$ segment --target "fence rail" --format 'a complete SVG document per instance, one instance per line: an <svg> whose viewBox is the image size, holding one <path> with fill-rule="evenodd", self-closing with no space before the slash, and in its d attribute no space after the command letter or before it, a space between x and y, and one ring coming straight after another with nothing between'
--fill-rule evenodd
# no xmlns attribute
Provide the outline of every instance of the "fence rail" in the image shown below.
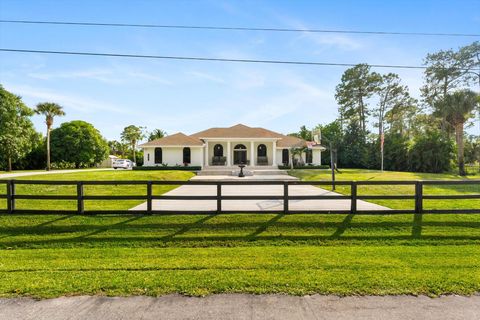
<svg viewBox="0 0 480 320"><path fill-rule="evenodd" d="M14 214L101 214L116 213L163 214L208 214L259 213L312 214L328 213L333 214L363 214L367 215L390 214L448 214L446 213L476 214L480 213L480 207L465 209L424 209L424 200L480 199L480 180L436 180L412 181L336 181L335 186L350 186L350 195L289 195L289 187L295 185L331 186L332 181L173 181L142 181L138 180L106 181L62 181L40 180L0 180L0 186L5 184L6 194L0 194L0 199L6 199L7 204L6 209L0 209L0 213ZM188 211L157 210L153 209L153 200L207 200L216 201L216 210L206 211L192 209ZM153 195L153 187L158 185L166 186L199 185L216 186L216 194L203 196ZM146 210L85 210L85 200L146 200ZM283 200L283 210L245 210L235 211L222 209L222 202L231 200ZM350 210L291 210L288 203L292 200L350 200ZM222 195L222 187L233 185L283 185L283 195ZM16 203L18 199L39 200L76 200L77 210L16 209ZM85 195L84 187L89 185L102 186L130 185L145 186L146 190L146 195ZM51 185L76 186L76 195L53 195L43 194L39 195L23 194L17 194L15 185ZM415 200L413 209L361 210L357 208L358 200ZM395 185L414 186L414 195L358 195L358 186L391 186ZM424 195L424 189L425 185L475 185L479 187L477 194L433 195Z"/></svg>

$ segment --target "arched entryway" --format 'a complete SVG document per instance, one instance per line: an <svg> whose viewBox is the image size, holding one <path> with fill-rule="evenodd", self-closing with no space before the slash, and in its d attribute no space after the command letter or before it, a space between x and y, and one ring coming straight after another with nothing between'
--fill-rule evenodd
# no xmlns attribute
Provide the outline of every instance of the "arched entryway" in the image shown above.
<svg viewBox="0 0 480 320"><path fill-rule="evenodd" d="M256 164L259 165L268 165L267 148L265 144L259 144L257 148L257 159Z"/></svg>
<svg viewBox="0 0 480 320"><path fill-rule="evenodd" d="M247 150L245 145L241 144L237 144L234 148L233 153L234 159L234 163L235 165L242 164L247 164Z"/></svg>

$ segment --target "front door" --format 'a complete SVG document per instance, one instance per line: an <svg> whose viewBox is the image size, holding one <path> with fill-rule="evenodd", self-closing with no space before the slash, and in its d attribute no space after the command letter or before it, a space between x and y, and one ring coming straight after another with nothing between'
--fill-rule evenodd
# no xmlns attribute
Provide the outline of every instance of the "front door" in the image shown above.
<svg viewBox="0 0 480 320"><path fill-rule="evenodd" d="M243 144L239 144L234 147L234 153L233 151L234 161L234 165L243 164L247 164L247 151L246 147Z"/></svg>

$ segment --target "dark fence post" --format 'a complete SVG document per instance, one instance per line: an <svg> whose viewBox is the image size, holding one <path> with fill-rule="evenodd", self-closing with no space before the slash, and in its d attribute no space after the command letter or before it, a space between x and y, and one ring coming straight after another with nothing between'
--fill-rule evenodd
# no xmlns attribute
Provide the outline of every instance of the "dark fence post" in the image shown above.
<svg viewBox="0 0 480 320"><path fill-rule="evenodd" d="M422 181L416 181L415 186L415 213L422 213L423 211L423 185Z"/></svg>
<svg viewBox="0 0 480 320"><path fill-rule="evenodd" d="M289 185L287 181L285 181L283 186L284 192L283 196L284 196L283 200L284 208L284 214L288 214L289 212Z"/></svg>
<svg viewBox="0 0 480 320"><path fill-rule="evenodd" d="M218 182L217 185L217 214L221 214L222 208L221 195L222 197L222 186L220 182Z"/></svg>
<svg viewBox="0 0 480 320"><path fill-rule="evenodd" d="M6 188L7 186L7 207L8 213L13 213L15 210L15 185L14 180L9 180L7 183Z"/></svg>
<svg viewBox="0 0 480 320"><path fill-rule="evenodd" d="M152 212L152 181L148 181L147 184L147 211L150 215Z"/></svg>
<svg viewBox="0 0 480 320"><path fill-rule="evenodd" d="M83 183L81 182L77 182L77 213L80 214L84 214L85 210L84 209L84 194Z"/></svg>
<svg viewBox="0 0 480 320"><path fill-rule="evenodd" d="M351 184L351 214L356 214L357 212L357 183L356 181L352 181Z"/></svg>

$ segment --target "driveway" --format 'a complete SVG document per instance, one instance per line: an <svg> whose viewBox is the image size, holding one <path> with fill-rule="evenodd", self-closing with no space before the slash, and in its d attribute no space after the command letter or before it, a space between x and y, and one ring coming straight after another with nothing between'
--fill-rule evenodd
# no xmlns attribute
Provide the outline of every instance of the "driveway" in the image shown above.
<svg viewBox="0 0 480 320"><path fill-rule="evenodd" d="M98 297L93 296L65 297L46 300L36 300L27 298L13 299L0 299L0 320L8 320L112 320L161 319L165 320L182 319L221 319L259 319L294 320L298 319L313 320L334 319L338 320L375 319L384 319L395 320L399 319L446 320L477 320L480 313L480 296L465 297L459 296L444 296L437 298L406 296L363 296L344 297L316 295L300 297L296 296L276 295L220 294L201 298L170 295L156 298L143 296L131 297Z"/></svg>
<svg viewBox="0 0 480 320"><path fill-rule="evenodd" d="M211 211L216 210L216 200L153 200L152 205L153 210L198 211ZM279 211L283 210L283 200L222 200L222 210L249 211L257 210L266 211ZM222 188L222 194L227 196L264 195L283 195L283 185L224 185ZM350 210L350 200L321 200L289 200L289 210ZM215 185L184 185L164 194L166 195L187 196L215 196L217 192ZM340 195L337 193L310 185L291 185L289 188L289 195ZM388 210L388 208L375 204L360 200L357 201L357 208L360 210ZM148 206L144 203L131 209L132 210L146 210Z"/></svg>

